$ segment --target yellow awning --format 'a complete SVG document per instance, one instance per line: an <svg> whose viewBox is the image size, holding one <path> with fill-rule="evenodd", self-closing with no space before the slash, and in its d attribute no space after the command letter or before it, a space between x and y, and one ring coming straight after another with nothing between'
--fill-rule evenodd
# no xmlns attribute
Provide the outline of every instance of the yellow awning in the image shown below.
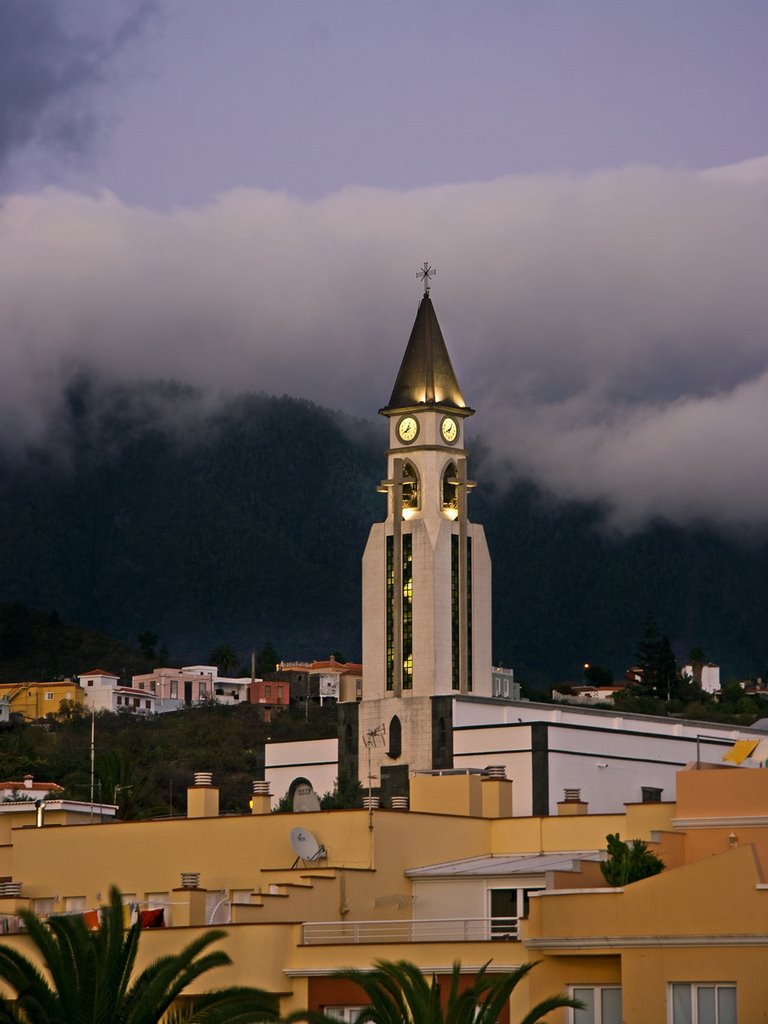
<svg viewBox="0 0 768 1024"><path fill-rule="evenodd" d="M731 750L722 757L722 761L728 761L738 765L742 763L755 749L758 746L759 740L741 740L735 742Z"/></svg>

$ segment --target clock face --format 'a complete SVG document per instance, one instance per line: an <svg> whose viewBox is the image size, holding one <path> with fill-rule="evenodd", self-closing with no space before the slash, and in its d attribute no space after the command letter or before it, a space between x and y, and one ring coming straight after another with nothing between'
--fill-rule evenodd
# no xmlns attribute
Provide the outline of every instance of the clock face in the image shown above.
<svg viewBox="0 0 768 1024"><path fill-rule="evenodd" d="M412 443L416 438L419 432L419 425L417 420L411 416L404 416L397 425L397 433L400 440L404 443Z"/></svg>
<svg viewBox="0 0 768 1024"><path fill-rule="evenodd" d="M458 436L458 427L456 421L450 417L446 417L442 420L441 427L441 434L446 443L452 444L455 442Z"/></svg>

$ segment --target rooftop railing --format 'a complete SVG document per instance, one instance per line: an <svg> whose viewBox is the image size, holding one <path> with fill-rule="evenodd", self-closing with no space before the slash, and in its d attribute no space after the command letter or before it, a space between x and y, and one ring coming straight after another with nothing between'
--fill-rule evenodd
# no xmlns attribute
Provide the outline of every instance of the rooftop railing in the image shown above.
<svg viewBox="0 0 768 1024"><path fill-rule="evenodd" d="M443 941L460 942L518 940L518 917L495 917L489 918L412 919L309 922L303 923L303 944L308 945L343 944L439 942Z"/></svg>

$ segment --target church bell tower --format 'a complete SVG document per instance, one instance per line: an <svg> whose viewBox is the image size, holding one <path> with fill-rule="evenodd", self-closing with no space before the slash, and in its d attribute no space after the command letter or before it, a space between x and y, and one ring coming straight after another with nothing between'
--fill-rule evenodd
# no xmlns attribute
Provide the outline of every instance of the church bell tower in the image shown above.
<svg viewBox="0 0 768 1024"><path fill-rule="evenodd" d="M464 403L428 289L433 270L425 263L420 275L426 286L389 402L380 412L389 422L388 473L378 489L387 495L387 519L372 526L363 559L363 699L359 708L360 776L366 775L369 757L375 786L384 781L382 769L400 769L400 773L449 767L452 697L491 697L491 566L483 529L468 520L467 499L473 484L468 477L464 432L465 421L475 412ZM446 712L441 718L434 713L438 705Z"/></svg>

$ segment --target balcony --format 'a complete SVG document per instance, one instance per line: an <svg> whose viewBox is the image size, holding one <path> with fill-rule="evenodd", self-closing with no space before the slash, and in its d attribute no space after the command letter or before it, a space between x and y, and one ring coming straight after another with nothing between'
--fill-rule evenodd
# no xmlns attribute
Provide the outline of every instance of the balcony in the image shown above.
<svg viewBox="0 0 768 1024"><path fill-rule="evenodd" d="M518 917L495 917L491 918L412 919L351 921L305 922L302 927L302 941L304 945L442 942L518 941Z"/></svg>

